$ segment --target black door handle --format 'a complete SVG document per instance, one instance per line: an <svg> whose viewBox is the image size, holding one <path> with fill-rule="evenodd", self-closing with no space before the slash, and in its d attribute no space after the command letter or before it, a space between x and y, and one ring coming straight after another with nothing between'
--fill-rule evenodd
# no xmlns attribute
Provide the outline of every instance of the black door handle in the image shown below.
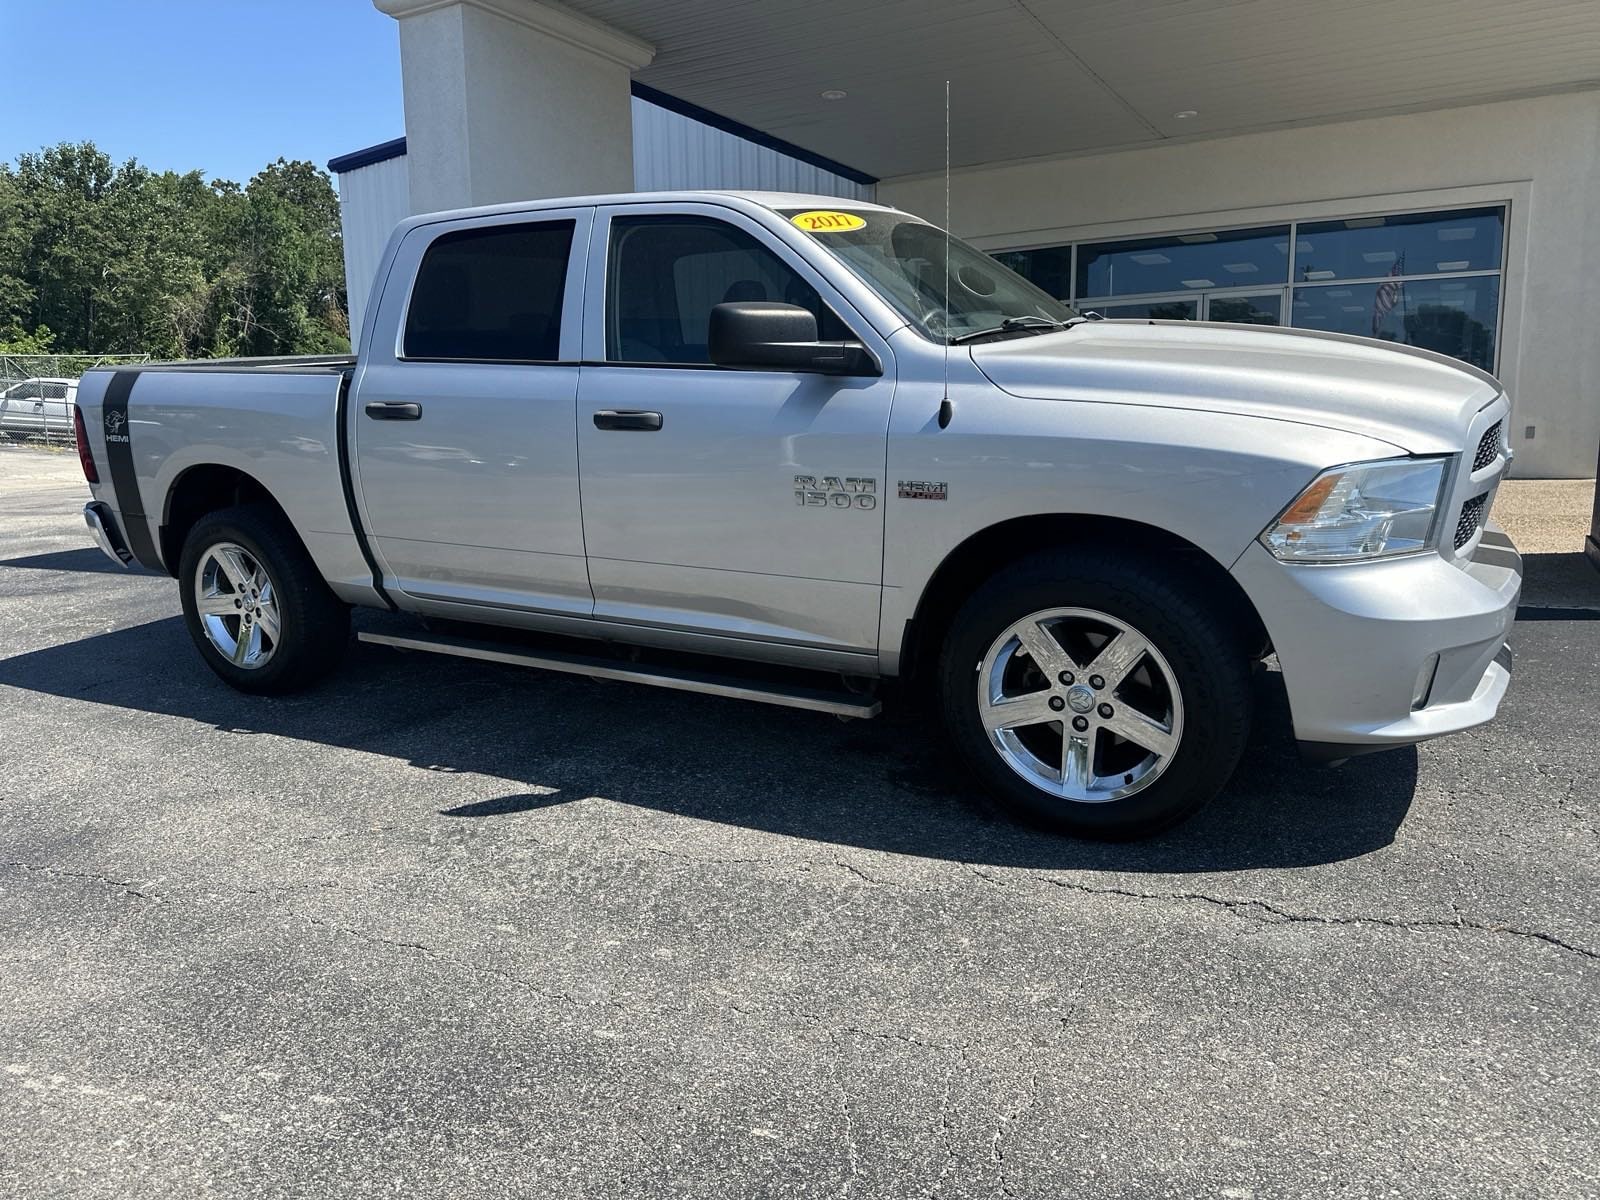
<svg viewBox="0 0 1600 1200"><path fill-rule="evenodd" d="M423 409L419 403L410 402L375 401L365 404L366 415L371 418L381 420L420 420Z"/></svg>
<svg viewBox="0 0 1600 1200"><path fill-rule="evenodd" d="M596 428L606 430L659 431L663 425L662 413L655 411L631 410L601 410L594 413L593 420Z"/></svg>

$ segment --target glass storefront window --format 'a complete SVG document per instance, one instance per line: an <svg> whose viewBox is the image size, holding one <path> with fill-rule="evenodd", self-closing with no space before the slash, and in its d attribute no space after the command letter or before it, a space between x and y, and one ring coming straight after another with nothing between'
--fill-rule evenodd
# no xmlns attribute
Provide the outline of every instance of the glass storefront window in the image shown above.
<svg viewBox="0 0 1600 1200"><path fill-rule="evenodd" d="M1202 320L1331 330L1429 348L1491 371L1495 369L1507 209L1499 206L1297 222L1238 229L1077 243L1039 248L995 252L994 257L1062 301L1109 318Z"/></svg>
<svg viewBox="0 0 1600 1200"><path fill-rule="evenodd" d="M1499 301L1499 277L1479 276L1459 279L1386 281L1374 284L1303 286L1294 289L1293 326L1373 337L1437 351L1492 372L1494 365L1494 347Z"/></svg>
<svg viewBox="0 0 1600 1200"><path fill-rule="evenodd" d="M1118 297L1152 293L1195 291L1222 288L1286 283L1289 270L1288 225L1084 244L1079 246L1076 276L1076 295Z"/></svg>
<svg viewBox="0 0 1600 1200"><path fill-rule="evenodd" d="M1052 296L1064 302L1071 296L1071 269L1072 247L1068 245L1033 250L998 252L993 255L1001 264L1016 272Z"/></svg>
<svg viewBox="0 0 1600 1200"><path fill-rule="evenodd" d="M1108 319L1198 320L1198 300L1162 300L1124 304L1099 304L1090 306L1093 311Z"/></svg>
<svg viewBox="0 0 1600 1200"><path fill-rule="evenodd" d="M1295 262L1295 283L1335 280L1440 274L1501 269L1504 209L1491 208L1356 218L1299 224Z"/></svg>

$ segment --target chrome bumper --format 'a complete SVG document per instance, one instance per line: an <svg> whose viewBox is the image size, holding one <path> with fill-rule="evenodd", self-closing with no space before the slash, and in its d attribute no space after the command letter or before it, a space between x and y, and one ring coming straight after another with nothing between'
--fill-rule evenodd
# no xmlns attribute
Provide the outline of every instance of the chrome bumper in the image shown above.
<svg viewBox="0 0 1600 1200"><path fill-rule="evenodd" d="M109 506L100 501L93 501L85 505L83 512L85 521L100 549L111 559L120 566L126 567L132 560L132 554L127 548Z"/></svg>

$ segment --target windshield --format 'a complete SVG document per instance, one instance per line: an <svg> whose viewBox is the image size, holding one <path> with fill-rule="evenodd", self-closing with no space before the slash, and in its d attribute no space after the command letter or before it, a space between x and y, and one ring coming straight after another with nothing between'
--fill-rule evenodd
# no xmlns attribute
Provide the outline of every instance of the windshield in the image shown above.
<svg viewBox="0 0 1600 1200"><path fill-rule="evenodd" d="M875 211L827 211L791 209L782 214L842 262L929 339L942 342L988 332L1025 328L1061 324L1078 315L1071 309L981 251L931 225L899 213ZM946 295L945 245L949 244L949 291Z"/></svg>

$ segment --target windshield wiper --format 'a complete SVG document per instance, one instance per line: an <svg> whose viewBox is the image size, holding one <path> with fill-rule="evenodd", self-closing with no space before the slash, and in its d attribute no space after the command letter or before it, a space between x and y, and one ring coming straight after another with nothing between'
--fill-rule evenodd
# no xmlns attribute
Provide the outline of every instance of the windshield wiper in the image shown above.
<svg viewBox="0 0 1600 1200"><path fill-rule="evenodd" d="M1069 324L1031 315L1024 315L1006 318L999 325L953 336L948 339L950 345L958 345L982 337L1003 333L1028 330L1053 331L1067 328Z"/></svg>

